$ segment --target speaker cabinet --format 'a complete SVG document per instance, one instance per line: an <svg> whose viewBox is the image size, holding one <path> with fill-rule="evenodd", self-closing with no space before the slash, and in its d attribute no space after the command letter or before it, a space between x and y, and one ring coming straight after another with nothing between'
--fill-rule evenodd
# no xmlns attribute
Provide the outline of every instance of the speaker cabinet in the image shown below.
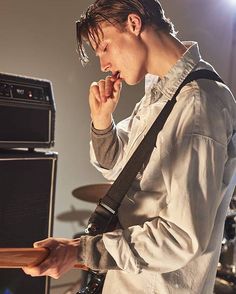
<svg viewBox="0 0 236 294"><path fill-rule="evenodd" d="M57 161L57 154L52 152L48 153L8 150L7 151L1 150L0 153L0 247L32 247L33 242L46 238L52 235L55 186ZM33 278L24 274L21 269L0 269L0 294L26 294L30 293L39 294L49 294L49 279L45 277L41 277Z"/></svg>

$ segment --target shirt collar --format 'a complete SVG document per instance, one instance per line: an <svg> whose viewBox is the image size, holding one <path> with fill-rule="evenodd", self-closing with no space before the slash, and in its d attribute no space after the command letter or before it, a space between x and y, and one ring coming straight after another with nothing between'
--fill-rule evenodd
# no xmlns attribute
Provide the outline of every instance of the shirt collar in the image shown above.
<svg viewBox="0 0 236 294"><path fill-rule="evenodd" d="M147 100L143 103L145 104L149 102L149 104L154 102L160 99L163 94L166 100L170 100L180 85L190 72L194 69L201 59L198 44L195 42L188 41L190 42L182 42L188 49L183 55L165 76L161 79L157 76L151 75L147 75L145 79L145 86L146 96Z"/></svg>

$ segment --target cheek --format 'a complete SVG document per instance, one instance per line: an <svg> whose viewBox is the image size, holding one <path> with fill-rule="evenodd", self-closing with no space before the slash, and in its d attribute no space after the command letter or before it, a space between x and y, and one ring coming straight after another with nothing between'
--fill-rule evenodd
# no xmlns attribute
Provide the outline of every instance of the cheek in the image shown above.
<svg viewBox="0 0 236 294"><path fill-rule="evenodd" d="M119 40L116 47L117 49L117 55L123 57L123 60L125 60L125 62L133 61L138 53L139 53L138 43L132 38L131 38L127 37L129 38L124 38Z"/></svg>
<svg viewBox="0 0 236 294"><path fill-rule="evenodd" d="M139 59L140 61L138 54L133 51L131 47L131 50L126 50L121 52L121 50L116 56L116 58L119 59L119 63L122 68L120 69L127 70L134 70L139 64Z"/></svg>
<svg viewBox="0 0 236 294"><path fill-rule="evenodd" d="M140 45L140 42L134 41L129 44L128 43L126 54L126 61L129 65L130 63L135 67L142 67L145 65L146 57L146 52L143 47L143 46Z"/></svg>
<svg viewBox="0 0 236 294"><path fill-rule="evenodd" d="M119 40L116 47L117 49L112 53L113 59L113 66L118 69L122 71L124 77L128 84L135 84L142 80L145 74L146 74L145 70L146 58L146 53L145 49L137 38L131 38Z"/></svg>

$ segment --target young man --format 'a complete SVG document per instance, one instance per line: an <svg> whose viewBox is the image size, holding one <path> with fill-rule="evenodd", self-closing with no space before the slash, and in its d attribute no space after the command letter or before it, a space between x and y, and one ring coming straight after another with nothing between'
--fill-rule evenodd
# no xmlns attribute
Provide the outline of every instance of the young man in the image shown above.
<svg viewBox="0 0 236 294"><path fill-rule="evenodd" d="M51 256L38 267L23 270L32 275L47 275L57 278L79 261L92 269L107 272L103 293L170 293L179 294L190 293L207 294L212 293L221 246L225 217L235 183L236 151L236 104L228 88L222 83L210 80L202 79L186 84L177 97L177 102L157 138L155 147L149 160L140 171L123 201L118 214L119 218L120 228L94 237L84 236L78 240L50 239L35 244L51 248ZM110 181L114 181L168 100L171 99L178 87L190 72L200 69L214 70L211 65L202 60L196 42L180 42L176 37L172 23L166 18L159 2L155 0L99 0L90 6L77 24L79 48L82 59L85 63L87 58L83 45L83 40L89 42L100 60L102 71L111 72L110 76L91 85L89 96L92 122L91 129L91 160L98 170ZM144 97L135 107L130 117L117 125L113 121L112 115L119 100L122 81L133 86L144 79L146 83L146 92Z"/></svg>

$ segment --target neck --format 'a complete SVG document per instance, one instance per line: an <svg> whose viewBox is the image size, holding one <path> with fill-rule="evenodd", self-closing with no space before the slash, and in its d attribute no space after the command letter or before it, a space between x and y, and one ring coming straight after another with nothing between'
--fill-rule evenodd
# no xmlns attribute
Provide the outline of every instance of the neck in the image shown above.
<svg viewBox="0 0 236 294"><path fill-rule="evenodd" d="M173 36L167 33L161 31L157 32L152 28L146 28L143 32L143 39L146 45L147 51L147 60L146 65L147 73L157 75L162 79L168 72L176 63L183 55L187 49L182 42Z"/></svg>

